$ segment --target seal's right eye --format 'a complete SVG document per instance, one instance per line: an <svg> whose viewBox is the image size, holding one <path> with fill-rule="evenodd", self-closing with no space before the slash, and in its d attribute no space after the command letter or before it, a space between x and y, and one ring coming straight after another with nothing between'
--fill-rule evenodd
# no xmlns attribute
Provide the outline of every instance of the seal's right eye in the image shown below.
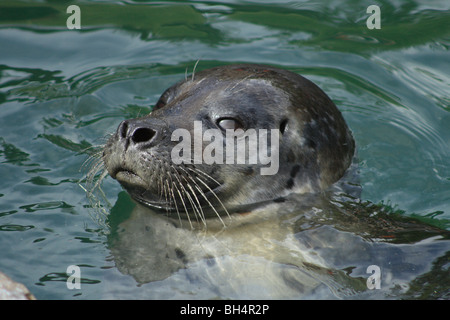
<svg viewBox="0 0 450 320"><path fill-rule="evenodd" d="M222 119L218 119L217 124L222 130L233 129L231 130L243 129L243 126L240 121L237 120L232 118L220 118Z"/></svg>
<svg viewBox="0 0 450 320"><path fill-rule="evenodd" d="M280 130L281 134L284 134L288 127L288 121L289 120L285 119L280 123Z"/></svg>

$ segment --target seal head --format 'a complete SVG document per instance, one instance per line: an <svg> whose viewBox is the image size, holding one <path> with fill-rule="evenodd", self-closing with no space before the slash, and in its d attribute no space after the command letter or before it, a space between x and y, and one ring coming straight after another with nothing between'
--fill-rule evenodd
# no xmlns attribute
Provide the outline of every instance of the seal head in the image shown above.
<svg viewBox="0 0 450 320"><path fill-rule="evenodd" d="M136 201L146 206L189 218L189 211L206 218L210 212L219 216L225 211L237 210L241 207L280 198L294 192L299 193L317 192L326 188L341 178L351 163L354 151L354 140L340 112L328 96L312 82L297 74L270 66L245 64L217 67L199 72L167 89L162 95L151 113L145 117L123 121L104 147L103 160L108 173L120 183ZM262 169L268 169L268 165L259 158L255 163L248 160L254 155L251 150L245 154L246 163L238 163L197 161L192 154L199 150L216 157L222 145L224 160L234 150L234 157L243 152L236 149L226 149L227 132L239 132L233 141L243 140L250 129L259 132L279 132L278 136L274 135L266 139L265 155L277 155L278 164L272 163L273 174L262 174ZM185 149L179 153L186 160L180 163L173 161L174 148L180 151L180 136L174 138L177 129L182 129L193 137L200 132L202 142L184 141L191 149L191 155ZM205 139L210 128L221 134ZM209 142L216 147L212 154Z"/></svg>

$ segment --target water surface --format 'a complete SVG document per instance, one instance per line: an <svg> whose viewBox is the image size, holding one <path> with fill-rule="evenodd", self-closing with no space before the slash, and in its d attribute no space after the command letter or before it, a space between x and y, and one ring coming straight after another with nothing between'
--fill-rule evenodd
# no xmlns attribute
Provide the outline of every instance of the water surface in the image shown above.
<svg viewBox="0 0 450 320"><path fill-rule="evenodd" d="M83 166L93 146L101 145L122 120L149 112L163 91L191 71L199 59L198 69L233 63L266 63L300 73L320 86L339 107L354 135L358 147L359 182L362 202L380 206L388 214L399 214L445 230L450 230L450 126L449 30L450 8L448 1L377 1L381 8L381 30L368 30L366 9L373 1L189 1L141 2L89 1L81 3L81 30L69 30L66 25L68 3L61 1L3 1L0 5L0 174L0 269L14 279L25 284L38 299L100 299L105 297L138 298L213 298L247 298L260 290L260 282L240 296L239 291L207 291L197 290L208 278L197 279L192 286L177 287L177 278L142 285L117 269L111 249L111 231L130 216L134 205L116 182L109 178L104 181L103 190L113 210L106 227L93 216L90 203L82 187L88 166ZM392 247L388 244L372 245L370 250L380 250L379 260L341 260L347 253L343 250L332 262L337 273L346 275L346 281L358 278L358 294L343 297L420 298L448 298L450 283L448 274L450 243L446 240L421 234L420 239L403 241L404 247ZM363 265L388 263L387 256L399 251L415 271L402 272L403 264L390 276L398 279L397 291L366 290L363 283L366 275ZM358 226L340 232L326 226L305 227L306 220L298 219L296 226L300 243L315 233L345 246L346 236L358 233ZM79 265L82 273L81 290L68 290L66 268L70 265ZM310 212L338 212L337 208L325 211L326 203ZM349 238L352 244L364 248L370 243ZM239 260L241 268L250 267L254 260ZM192 265L193 274L200 275L203 265ZM435 290L425 291L423 283L435 284ZM332 254L323 247L317 250L331 259ZM342 297L330 288L328 297ZM359 268L349 269L351 263L357 263ZM229 261L225 256L222 262L225 267ZM182 272L176 276L186 279Z"/></svg>

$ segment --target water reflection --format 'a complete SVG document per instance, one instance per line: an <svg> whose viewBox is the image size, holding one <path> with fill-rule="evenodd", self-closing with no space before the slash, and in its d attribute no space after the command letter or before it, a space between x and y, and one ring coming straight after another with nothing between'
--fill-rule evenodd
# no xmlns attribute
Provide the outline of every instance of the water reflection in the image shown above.
<svg viewBox="0 0 450 320"><path fill-rule="evenodd" d="M194 231L180 227L178 221L137 206L130 215L114 226L109 241L113 261L123 276L117 274L109 277L108 297L125 297L132 293L138 298L212 299L216 298L227 299L322 299L401 298L413 296L424 298L446 298L449 289L444 285L430 289L438 280L432 277L430 284L418 291L415 284L422 281L423 277L431 277L429 270L433 269L440 274L445 272L445 260L450 253L450 233L392 213L381 206L353 201L330 200L327 196L312 197L292 196L281 204L274 204L252 213L253 217L235 217L227 223L236 226L223 230ZM368 273L367 268L372 265L380 267L381 281L379 290L369 290L367 286ZM130 284L128 290L116 285L129 276L133 278L138 288ZM161 286L173 290L169 296L166 290L160 290Z"/></svg>

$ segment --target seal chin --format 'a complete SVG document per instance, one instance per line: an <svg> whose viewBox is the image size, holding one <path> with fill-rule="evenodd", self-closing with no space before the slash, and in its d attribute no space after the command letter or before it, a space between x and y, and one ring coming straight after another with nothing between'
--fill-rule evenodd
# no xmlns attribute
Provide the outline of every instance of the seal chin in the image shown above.
<svg viewBox="0 0 450 320"><path fill-rule="evenodd" d="M220 196L220 190L224 186L219 186L209 191L203 192L201 194L191 193L190 195L191 201L187 200L185 201L180 197L170 195L173 191L173 193L177 192L173 190L167 190L165 195L160 195L149 190L135 185L131 186L131 185L122 183L122 185L128 192L133 199L140 204L155 210L169 212L185 213L185 211L198 210L204 213L215 213L213 212L223 211L216 199Z"/></svg>

